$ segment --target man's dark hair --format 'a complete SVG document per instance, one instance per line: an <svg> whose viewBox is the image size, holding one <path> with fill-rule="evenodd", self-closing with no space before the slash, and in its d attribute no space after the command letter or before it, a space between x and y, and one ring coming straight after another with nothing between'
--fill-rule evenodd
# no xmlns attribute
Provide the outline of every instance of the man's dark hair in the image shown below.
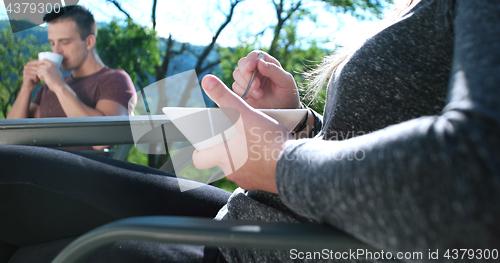
<svg viewBox="0 0 500 263"><path fill-rule="evenodd" d="M54 9L51 13L47 13L43 18L43 21L48 23L61 21L64 20L71 20L75 22L79 30L80 36L82 40L85 40L88 35L92 34L97 37L97 25L92 14L84 7L79 5L70 5L62 7L60 10Z"/></svg>

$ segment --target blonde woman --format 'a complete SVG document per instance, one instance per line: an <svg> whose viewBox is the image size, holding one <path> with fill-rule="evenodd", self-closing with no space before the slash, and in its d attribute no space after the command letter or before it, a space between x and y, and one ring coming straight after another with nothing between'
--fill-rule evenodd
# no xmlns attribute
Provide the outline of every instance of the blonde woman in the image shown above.
<svg viewBox="0 0 500 263"><path fill-rule="evenodd" d="M274 140L271 134L281 134L287 131L254 112L251 108L300 108L297 88L290 74L283 71L278 61L268 55L257 61L257 50L240 60L233 74L235 82L231 88L241 96L255 67L259 72L245 102L230 93L216 77L206 77L202 83L205 90L220 106L233 107L241 112L246 132L246 146L252 149L247 164L227 177L246 190L262 190L266 191L236 191L218 217L233 219L292 221L309 220L338 227L384 251L399 252L422 252L426 261L429 251L466 248L491 249L500 246L500 227L496 223L500 217L500 139L500 2L495 0L478 1L458 0L423 0L407 2L393 22L354 50L347 49L324 59L324 64L312 73L313 83L320 89L329 77L327 99L323 118L311 111L302 132L315 139L297 140L277 135ZM257 262L265 255L270 262L291 261L289 253L223 250L223 254L229 262ZM211 158L224 148L195 152L195 164L199 167L219 166L229 168L223 160ZM264 162L255 157L264 156L264 150L281 154ZM254 132L260 126L262 133Z"/></svg>
<svg viewBox="0 0 500 263"><path fill-rule="evenodd" d="M201 86L219 106L236 108L241 114L242 126L238 126L239 133L228 142L233 157L249 155L241 169L231 172L231 164L216 157L226 153L224 145L193 153L194 164L200 168L218 166L242 188L231 194L209 186L181 193L176 188L174 176L156 170L119 162L43 148L0 146L0 166L9 172L0 174L0 194L10 193L0 204L0 211L16 208L17 213L1 213L0 222L7 230L0 233L0 251L14 251L23 244L40 244L21 247L11 255L11 262L48 262L75 236L111 220L132 216L158 214L192 215L212 217L218 212L216 219L240 219L289 222L308 221L335 226L378 248L397 256L399 252L423 252L420 261L428 260L429 251L439 251L439 261L447 261L444 253L450 249L449 260L454 257L453 249L474 249L474 258L479 260L481 251L500 247L500 112L500 3L496 0L423 0L407 2L393 23L356 48L326 58L324 64L311 74L318 89L327 83L327 103L322 117L311 110L294 132L295 137L282 126L258 112L253 108L297 108L301 106L293 78L281 68L278 61L267 55L257 61L258 50L240 60L234 75L233 94L216 76L205 76ZM92 262L272 262L296 262L290 252L218 249L189 246L122 241L94 255ZM246 101L239 98L255 67L259 71ZM31 217L20 220L14 216L23 213ZM37 209L23 204L32 199ZM84 210L85 217L77 215Z"/></svg>

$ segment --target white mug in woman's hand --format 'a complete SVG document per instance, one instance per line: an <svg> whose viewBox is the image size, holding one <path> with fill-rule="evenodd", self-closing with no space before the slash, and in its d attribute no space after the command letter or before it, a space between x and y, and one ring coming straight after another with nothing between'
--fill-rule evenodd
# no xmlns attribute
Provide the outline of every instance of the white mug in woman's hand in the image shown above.
<svg viewBox="0 0 500 263"><path fill-rule="evenodd" d="M40 52L38 55L39 61L46 60L50 61L54 63L55 63L59 68L61 64L63 59L63 56L57 53L53 52Z"/></svg>

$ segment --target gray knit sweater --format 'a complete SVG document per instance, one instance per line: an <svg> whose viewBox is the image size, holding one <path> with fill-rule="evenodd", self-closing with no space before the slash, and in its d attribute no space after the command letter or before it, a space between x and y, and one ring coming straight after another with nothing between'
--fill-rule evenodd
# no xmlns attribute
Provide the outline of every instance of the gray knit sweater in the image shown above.
<svg viewBox="0 0 500 263"><path fill-rule="evenodd" d="M447 249L500 249L500 0L423 0L399 21L366 41L344 65L339 73L329 84L323 125L320 135L313 138L290 142L281 154L276 173L279 196L259 191L236 191L217 217L222 218L288 222L307 221L323 223L337 227L378 248L393 252L423 252L423 261L428 260L428 250L439 251L439 261L456 261L443 257ZM289 252L272 252L220 248L228 262L292 262Z"/></svg>

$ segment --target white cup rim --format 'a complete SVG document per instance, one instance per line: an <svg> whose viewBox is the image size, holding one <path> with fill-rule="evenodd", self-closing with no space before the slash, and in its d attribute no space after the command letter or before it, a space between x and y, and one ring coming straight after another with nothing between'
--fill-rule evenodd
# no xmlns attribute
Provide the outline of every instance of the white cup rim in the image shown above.
<svg viewBox="0 0 500 263"><path fill-rule="evenodd" d="M43 60L47 60L55 63L59 66L61 65L63 58L64 57L60 54L55 52L44 51L46 52L39 52L38 54L38 58L40 61Z"/></svg>

